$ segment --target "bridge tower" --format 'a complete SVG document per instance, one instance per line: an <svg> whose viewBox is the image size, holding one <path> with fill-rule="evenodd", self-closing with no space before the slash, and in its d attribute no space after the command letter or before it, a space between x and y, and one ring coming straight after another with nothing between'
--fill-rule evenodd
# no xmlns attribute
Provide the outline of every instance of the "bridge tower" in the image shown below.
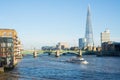
<svg viewBox="0 0 120 80"><path fill-rule="evenodd" d="M57 50L55 54L56 57L59 57L60 55L60 50Z"/></svg>

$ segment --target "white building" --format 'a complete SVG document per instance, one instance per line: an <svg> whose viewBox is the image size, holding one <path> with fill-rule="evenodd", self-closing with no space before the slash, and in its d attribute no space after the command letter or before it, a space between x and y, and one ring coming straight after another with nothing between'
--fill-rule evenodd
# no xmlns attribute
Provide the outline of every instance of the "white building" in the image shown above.
<svg viewBox="0 0 120 80"><path fill-rule="evenodd" d="M107 42L110 41L110 32L107 28L105 31L101 33L101 45L103 42Z"/></svg>
<svg viewBox="0 0 120 80"><path fill-rule="evenodd" d="M68 49L69 47L67 42L59 42L56 47L59 49Z"/></svg>

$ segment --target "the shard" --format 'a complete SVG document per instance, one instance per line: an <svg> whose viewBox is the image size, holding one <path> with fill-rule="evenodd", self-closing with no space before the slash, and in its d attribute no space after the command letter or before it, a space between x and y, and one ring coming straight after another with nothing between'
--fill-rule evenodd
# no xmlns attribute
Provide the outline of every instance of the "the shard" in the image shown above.
<svg viewBox="0 0 120 80"><path fill-rule="evenodd" d="M86 46L94 46L93 36L93 32L92 27L91 19L90 6L88 5L87 15L86 26L86 31L85 35L86 41Z"/></svg>

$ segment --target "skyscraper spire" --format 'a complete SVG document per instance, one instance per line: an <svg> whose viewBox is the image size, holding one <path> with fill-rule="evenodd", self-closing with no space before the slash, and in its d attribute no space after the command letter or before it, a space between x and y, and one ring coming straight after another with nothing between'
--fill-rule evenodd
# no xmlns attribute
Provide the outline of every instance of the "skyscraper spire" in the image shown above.
<svg viewBox="0 0 120 80"><path fill-rule="evenodd" d="M86 46L93 46L94 45L93 36L92 26L91 19L90 6L91 5L88 5L87 14L86 27L86 31L85 35L86 41Z"/></svg>

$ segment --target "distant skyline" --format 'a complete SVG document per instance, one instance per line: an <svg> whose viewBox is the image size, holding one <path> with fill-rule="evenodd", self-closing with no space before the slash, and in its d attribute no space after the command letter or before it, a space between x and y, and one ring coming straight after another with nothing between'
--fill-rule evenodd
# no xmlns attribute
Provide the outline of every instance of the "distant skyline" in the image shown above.
<svg viewBox="0 0 120 80"><path fill-rule="evenodd" d="M90 6L91 16L93 32L94 43L96 46L100 45L100 33L104 31L107 27L110 31L110 40L120 42L120 35L119 37L120 31L120 21L120 10L119 12L120 4L120 0L1 0L0 3L0 28L6 28L15 29L18 33L18 35L25 49L31 49L35 48L40 49L42 45L43 46L54 46L59 42L67 42L72 46L78 46L78 39L85 36L86 19L87 15L87 11L88 3Z"/></svg>

